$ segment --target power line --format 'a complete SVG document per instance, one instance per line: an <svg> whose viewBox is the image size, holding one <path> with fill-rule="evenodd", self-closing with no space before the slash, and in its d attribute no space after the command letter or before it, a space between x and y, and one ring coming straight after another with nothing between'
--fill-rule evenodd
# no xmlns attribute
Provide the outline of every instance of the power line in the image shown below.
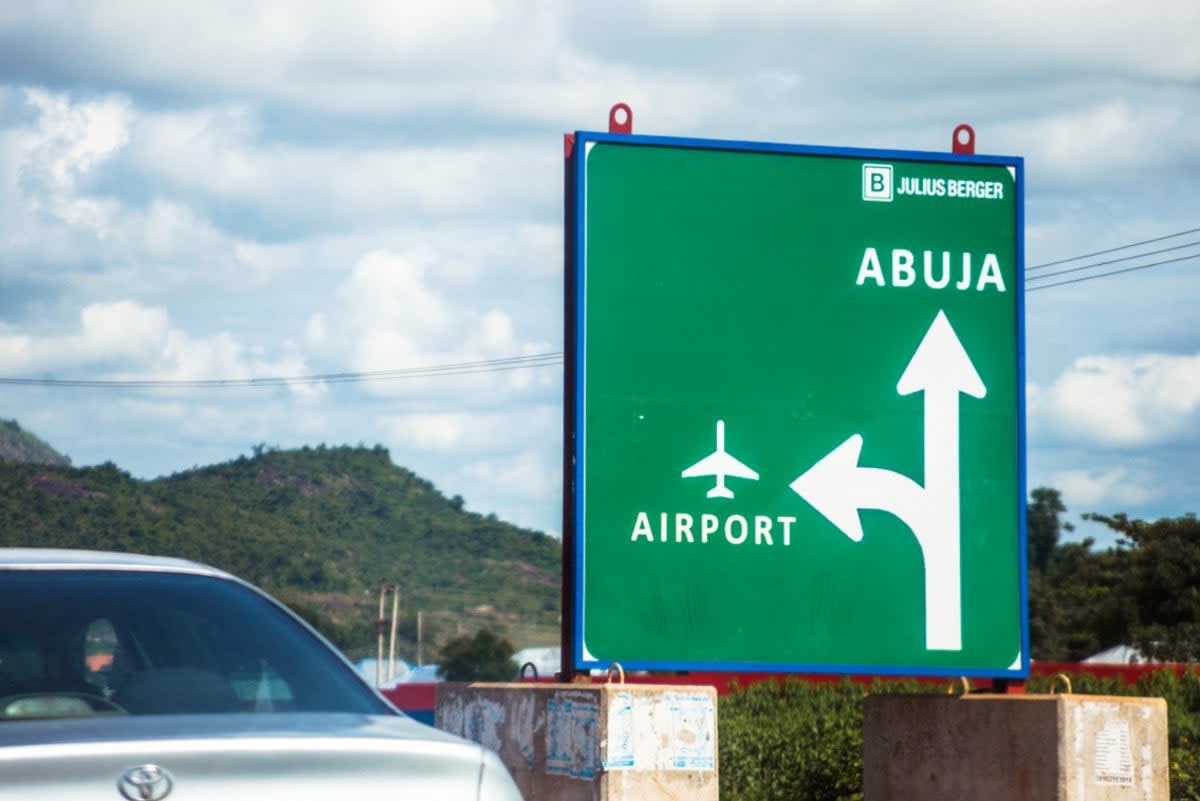
<svg viewBox="0 0 1200 801"><path fill-rule="evenodd" d="M1136 266L1099 274L1084 276L1055 283L1041 285L1033 287L1026 287L1026 292L1036 291L1061 286L1138 271L1166 264L1181 262L1200 258L1200 254L1193 254L1188 256L1184 256Z"/></svg>
<svg viewBox="0 0 1200 801"><path fill-rule="evenodd" d="M1198 232L1200 232L1200 227L1124 245L1106 249L1032 266L1026 268L1026 273L1049 267L1068 263L1132 248Z"/></svg>
<svg viewBox="0 0 1200 801"><path fill-rule="evenodd" d="M1138 259L1154 255L1158 255L1200 245L1200 240L1152 251L1148 251L1129 256L1097 262L1078 267L1030 277L1025 280L1032 281L1041 280L1074 273L1095 268Z"/></svg>
<svg viewBox="0 0 1200 801"><path fill-rule="evenodd" d="M357 383L374 381L489 373L563 364L563 352L548 352L523 356L391 370L347 372L293 376L273 376L239 379L117 379L103 380L14 377L0 377L0 385L114 389L189 389L212 388L250 388L301 385L324 383Z"/></svg>

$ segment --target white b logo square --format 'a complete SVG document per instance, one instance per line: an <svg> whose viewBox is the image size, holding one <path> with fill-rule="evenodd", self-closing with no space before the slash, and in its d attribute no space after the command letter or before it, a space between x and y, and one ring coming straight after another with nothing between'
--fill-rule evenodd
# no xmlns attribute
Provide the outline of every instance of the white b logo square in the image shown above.
<svg viewBox="0 0 1200 801"><path fill-rule="evenodd" d="M869 201L878 201L889 202L893 200L893 169L891 165L877 164L868 164L863 164L863 199Z"/></svg>

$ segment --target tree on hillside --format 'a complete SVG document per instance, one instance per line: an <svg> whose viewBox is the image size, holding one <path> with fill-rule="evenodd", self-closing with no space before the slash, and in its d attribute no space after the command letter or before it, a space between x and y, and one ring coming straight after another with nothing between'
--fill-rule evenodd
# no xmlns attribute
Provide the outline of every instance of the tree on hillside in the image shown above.
<svg viewBox="0 0 1200 801"><path fill-rule="evenodd" d="M442 648L442 658L437 674L447 681L501 681L513 679L516 667L512 660L514 649L511 643L486 627L472 636L462 636L451 641Z"/></svg>
<svg viewBox="0 0 1200 801"><path fill-rule="evenodd" d="M348 623L339 623L319 607L307 601L298 593L290 593L283 599L291 610L301 617L339 649L348 654L357 649L361 649L364 643L370 643L375 627L365 620L358 620Z"/></svg>
<svg viewBox="0 0 1200 801"><path fill-rule="evenodd" d="M385 448L322 447L282 450L264 444L236 459L143 482L112 464L79 468L0 460L0 546L85 548L168 555L198 560L233 573L319 613L317 627L346 650L375 652L377 644L371 600L378 585L400 583L407 608L425 610L425 642L439 642L437 625L452 626L471 608L484 604L549 638L556 635L562 544L541 533L529 531L461 509L420 475L393 463ZM416 623L400 620L398 654L416 655Z"/></svg>

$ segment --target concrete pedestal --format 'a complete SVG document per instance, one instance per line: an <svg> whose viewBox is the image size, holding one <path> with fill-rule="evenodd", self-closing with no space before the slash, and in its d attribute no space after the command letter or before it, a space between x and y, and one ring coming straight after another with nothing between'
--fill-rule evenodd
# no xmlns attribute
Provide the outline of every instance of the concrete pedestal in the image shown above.
<svg viewBox="0 0 1200 801"><path fill-rule="evenodd" d="M1079 695L950 696L940 695L870 695L864 702L864 801L1169 801L1166 703L1162 699Z"/></svg>
<svg viewBox="0 0 1200 801"><path fill-rule="evenodd" d="M436 727L478 742L498 753L527 801L718 801L716 692L712 687L609 684L447 684L437 686Z"/></svg>

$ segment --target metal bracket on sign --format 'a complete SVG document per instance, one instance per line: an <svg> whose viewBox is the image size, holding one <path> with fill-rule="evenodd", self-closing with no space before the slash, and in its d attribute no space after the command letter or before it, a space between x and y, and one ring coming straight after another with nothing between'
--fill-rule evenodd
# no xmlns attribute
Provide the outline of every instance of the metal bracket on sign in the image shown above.
<svg viewBox="0 0 1200 801"><path fill-rule="evenodd" d="M632 134L632 123L633 117L631 108L627 103L619 102L610 108L609 123L609 133L620 134Z"/></svg>
<svg viewBox="0 0 1200 801"><path fill-rule="evenodd" d="M952 152L956 154L975 154L975 133L973 127L965 123L957 126L954 130L952 137Z"/></svg>

